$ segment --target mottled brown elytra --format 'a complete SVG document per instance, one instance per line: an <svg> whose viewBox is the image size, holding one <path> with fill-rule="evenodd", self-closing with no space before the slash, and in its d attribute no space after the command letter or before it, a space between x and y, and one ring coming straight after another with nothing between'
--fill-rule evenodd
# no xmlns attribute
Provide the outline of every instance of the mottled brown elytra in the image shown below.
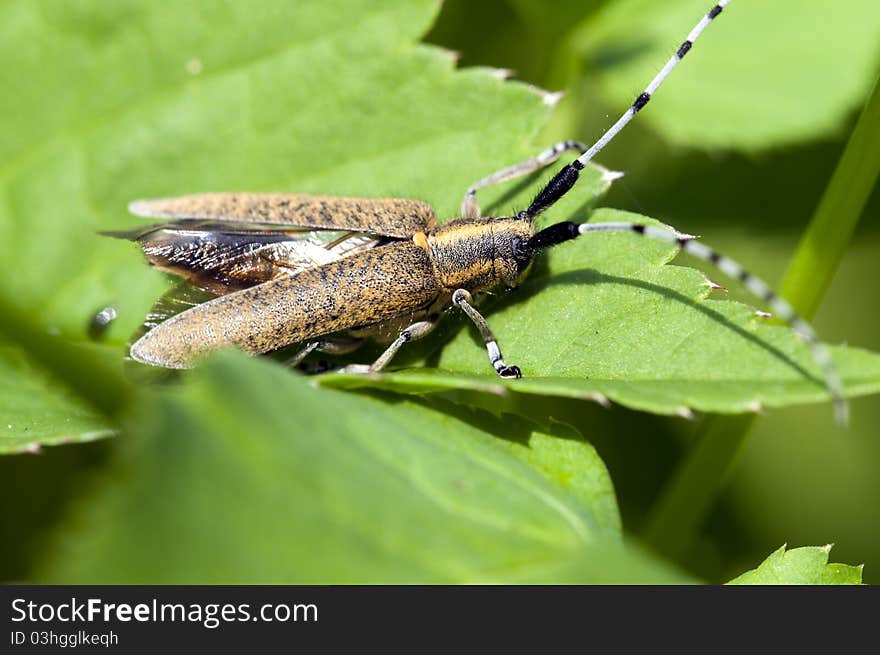
<svg viewBox="0 0 880 655"><path fill-rule="evenodd" d="M487 322L472 304L472 295L500 286L515 287L539 251L593 231L628 231L673 243L740 281L808 340L834 402L838 419L845 422L847 409L840 380L826 348L818 341L811 327L766 284L734 261L675 231L629 223L558 223L535 233L534 220L574 186L583 167L643 108L707 26L731 0L721 0L702 18L668 62L614 125L591 148L574 141L560 142L530 159L501 170L475 183L465 194L460 217L439 225L432 207L418 200L351 198L286 194L218 193L133 202L129 208L137 215L174 220L130 232L107 233L139 242L152 265L183 278L185 283L160 299L145 322L146 331L129 349L132 359L156 366L185 369L204 353L233 346L258 354L301 343L301 348L290 362L298 365L311 351L349 352L367 338L391 344L372 365L348 366L349 371L379 371L387 365L405 342L426 336L443 310L457 306L473 321L483 338L493 370L503 378L520 378L520 368L506 364ZM528 208L510 217L482 217L476 198L478 189L526 174L553 163L564 151L580 151L580 156L561 169L539 193Z"/></svg>

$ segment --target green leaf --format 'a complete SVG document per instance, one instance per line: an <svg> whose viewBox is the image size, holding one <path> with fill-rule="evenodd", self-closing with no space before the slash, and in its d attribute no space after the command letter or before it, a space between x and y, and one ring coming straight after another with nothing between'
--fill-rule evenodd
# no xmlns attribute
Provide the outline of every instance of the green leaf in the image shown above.
<svg viewBox="0 0 880 655"><path fill-rule="evenodd" d="M604 464L595 449L572 427L548 417L546 426L540 430L525 430L515 436L506 429L520 419L500 411L497 418L464 404L451 404L434 399L432 404L435 409L452 415L492 434L504 433L506 438L501 443L509 447L512 453L588 506L596 513L600 523L611 528L613 532L621 532L619 513L611 482ZM498 423L503 420L503 429Z"/></svg>
<svg viewBox="0 0 880 655"><path fill-rule="evenodd" d="M434 0L290 2L262 1L258 11L233 3L83 0L79 2L17 0L0 6L0 84L10 92L0 104L0 124L12 126L0 143L0 258L9 272L2 295L25 311L40 329L78 343L85 340L87 323L96 310L113 303L120 317L105 337L123 358L123 344L166 285L161 276L147 267L135 245L98 236L97 231L138 225L125 208L132 199L217 190L291 191L349 195L414 197L432 202L442 219L455 215L465 189L476 179L539 150L532 140L550 111L547 95L527 85L504 82L487 69L456 70L449 52L416 44L439 8ZM28 391L5 398L10 412L3 423L21 427L11 449L92 436L107 426L84 417L90 412L77 398L58 400L59 386L20 364L32 358L14 329L0 360L0 387ZM527 185L517 191L492 190L483 195L484 207L505 213L526 203L533 189ZM580 196L569 198L563 210L573 212L606 185L594 169Z"/></svg>
<svg viewBox="0 0 880 655"><path fill-rule="evenodd" d="M710 26L639 118L677 144L706 148L764 149L834 135L864 98L874 78L880 47L880 4L872 0L851 0L845 4L826 0L801 0L794 11L790 4L779 2L733 2ZM712 6L711 0L678 0L659 3L651 0L616 0L585 22L572 39L573 46L581 55L586 83L596 86L610 107L626 108L673 53L702 15Z"/></svg>
<svg viewBox="0 0 880 655"><path fill-rule="evenodd" d="M500 578L489 578L482 581L492 583L535 584L638 584L666 584L671 585L696 584L698 580L666 563L645 549L629 543L622 545L603 542L580 551L569 558L546 563L543 567L537 566L520 570Z"/></svg>
<svg viewBox="0 0 880 655"><path fill-rule="evenodd" d="M621 544L619 516L608 508L614 494L604 465L579 437L562 447L521 419L463 421L410 400L394 402L322 389L274 364L238 355L218 358L192 374L183 386L152 395L132 419L110 474L79 504L39 579L44 582L137 583L288 583L564 581L569 578L632 581L635 570L643 581L682 581L688 579ZM551 460L568 459L577 475L570 476L554 465L552 476L539 470Z"/></svg>
<svg viewBox="0 0 880 655"><path fill-rule="evenodd" d="M105 418L87 408L80 399L72 398L69 393L25 358L21 352L0 344L0 417L4 417L0 429L0 453L34 452L42 445L52 445L82 441L87 441L111 435L113 431Z"/></svg>
<svg viewBox="0 0 880 655"><path fill-rule="evenodd" d="M862 567L828 562L831 545L820 547L804 547L787 550L784 544L756 568L739 576L728 583L737 585L754 584L844 585L862 584Z"/></svg>
<svg viewBox="0 0 880 655"><path fill-rule="evenodd" d="M595 449L582 438L574 429L569 427L565 437L557 433L548 434L536 430L525 444L512 441L502 442L510 445L514 454L538 471L580 500L585 505L592 508L596 516L604 518L603 524L618 532L622 529L612 484L606 468Z"/></svg>
<svg viewBox="0 0 880 655"><path fill-rule="evenodd" d="M341 387L374 386L416 393L464 388L493 393L515 392L597 399L605 397L629 407L666 414L687 414L689 410L732 413L826 399L822 376L807 345L788 328L763 324L753 309L736 302L706 298L710 289L702 272L665 264L675 255L675 248L631 234L596 235L585 237L550 251L546 268L538 268L516 292L495 303L488 317L507 361L522 367L523 380L500 381L490 370L483 345L465 318L455 318L463 329L441 353L438 370L416 370L369 378L337 375L325 377L324 383ZM836 347L831 350L850 396L880 391L880 356L859 349ZM591 220L651 222L644 217L606 209L595 212Z"/></svg>

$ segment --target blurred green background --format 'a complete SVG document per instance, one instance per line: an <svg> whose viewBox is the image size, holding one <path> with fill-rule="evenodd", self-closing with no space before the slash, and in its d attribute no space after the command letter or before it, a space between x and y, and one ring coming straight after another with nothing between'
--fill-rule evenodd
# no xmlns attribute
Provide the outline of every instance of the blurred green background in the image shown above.
<svg viewBox="0 0 880 655"><path fill-rule="evenodd" d="M830 0L807 0L797 4L737 0L707 33L646 110L599 158L601 164L627 174L599 204L649 215L696 235L774 284L779 282L830 178L880 68L880 10L874 1L859 0L843 6ZM865 565L865 582L880 583L880 396L853 400L850 428L836 427L828 404L774 410L756 420L747 439L719 484L720 497L705 499L709 509L693 537L665 552L678 566L703 579L719 583L753 567L784 542L794 546L835 543L833 560ZM674 50L707 3L703 0L639 1L447 0L423 40L458 52L460 67L489 66L513 70L515 78L554 91L567 91L536 142L549 144L563 137L592 142L620 113ZM740 425L737 418L703 417L690 421L565 400L543 401L533 409L560 418L589 436L610 471L625 530L638 539L651 530L650 517L665 486L707 430ZM46 448L39 454L0 457L0 580L28 579L61 526L71 527L70 506L90 489L93 475L116 465L113 440ZM814 320L821 338L880 351L880 231L877 220L880 194L873 190L851 244ZM88 39L100 47L114 23L138 3L118 3L111 21L86 23L93 13L70 10ZM113 179L141 172L97 164L102 180L63 179L64 184L102 185L99 196L114 198ZM182 145L234 160L242 154L231 149L221 120L217 140ZM134 121L122 150L157 147ZM335 144L318 128L313 136L339 157L347 156L349 143ZM704 121L676 117L695 102L704 108ZM161 153L152 163L154 180L164 176ZM367 188L381 169L358 172ZM16 126L8 126L8 147L15 151ZM168 117L171 132L190 117ZM177 143L158 144L172 160ZM269 160L258 165L285 169L289 163ZM193 3L193 30L199 29L197 3ZM266 34L247 34L259 48ZM265 130L285 130L263 117ZM102 214L100 227L112 226L114 218ZM233 187L246 188L251 178L240 177ZM485 129L491 133L494 115L486 113ZM9 89L20 81L7 71ZM197 179L217 181L200 169ZM132 253L123 261L127 267L138 260ZM81 303L98 303L99 292ZM732 287L732 296L751 301ZM283 17L266 25L284 26ZM308 163L294 162L307 173Z"/></svg>
<svg viewBox="0 0 880 655"><path fill-rule="evenodd" d="M807 2L795 4L736 1L709 29L645 111L597 158L602 164L627 173L600 204L654 216L738 259L777 286L832 174L880 66L880 12L874 3ZM686 553L695 571L713 579L727 579L777 545L835 544L834 555L847 563L865 563L865 581L880 584L880 397L854 400L850 429L840 430L825 406L776 410L756 421L734 465L724 493L709 514L701 537ZM705 2L541 2L537 0L448 0L427 40L460 52L462 66L485 65L514 70L516 78L567 93L545 132L547 144L561 137L593 142L662 65L652 46L665 41L667 57L681 39L674 35ZM704 432L707 417L688 422L616 410L611 437L596 446L611 470L626 528L637 532L692 438ZM880 350L880 193L875 185L849 248L813 322L823 339ZM716 126L673 126L672 139L662 128L676 122L675 109L688 100L716 107ZM813 127L785 132L792 105L816 117ZM740 134L713 136L711 130L729 130L724 119L738 96ZM704 88L676 86L684 67L700 67L694 76ZM759 32L736 25L746 10L765 22ZM626 59L642 46L654 56L631 65ZM748 298L702 265L711 277L748 303ZM761 67L754 64L755 50L768 56ZM844 88L854 90L848 101L836 96ZM625 65L625 79L614 86L613 79ZM650 123L654 117L665 119L658 132ZM774 93L763 92L767 84L779 86ZM665 103L679 91L687 97ZM568 419L583 428L573 410ZM778 127L764 132L763 120Z"/></svg>

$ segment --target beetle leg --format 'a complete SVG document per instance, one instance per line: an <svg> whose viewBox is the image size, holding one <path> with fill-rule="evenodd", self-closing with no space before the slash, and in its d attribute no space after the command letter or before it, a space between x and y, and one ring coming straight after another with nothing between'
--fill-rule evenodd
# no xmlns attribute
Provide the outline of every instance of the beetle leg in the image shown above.
<svg viewBox="0 0 880 655"><path fill-rule="evenodd" d="M345 355L355 351L363 344L363 339L355 337L335 337L321 340L318 350L321 352L333 355Z"/></svg>
<svg viewBox="0 0 880 655"><path fill-rule="evenodd" d="M479 218L481 214L480 208L476 198L476 192L483 188L531 173L556 161L564 151L575 150L581 153L586 152L587 146L582 143L571 140L559 142L544 150L536 156L500 170L474 183L467 191L462 202L461 211L462 217L469 218Z"/></svg>
<svg viewBox="0 0 880 655"><path fill-rule="evenodd" d="M317 341L309 342L295 354L284 362L285 365L291 368L299 366L306 357L321 346L322 342L319 340Z"/></svg>
<svg viewBox="0 0 880 655"><path fill-rule="evenodd" d="M474 323L478 329L486 347L489 360L497 374L503 378L515 379L521 377L521 372L518 366L512 365L508 366L504 361L494 335L485 319L471 304L472 298L470 293L463 289L458 289L453 293L452 300L453 304L461 309Z"/></svg>
<svg viewBox="0 0 880 655"><path fill-rule="evenodd" d="M335 338L333 339L319 339L308 343L289 359L285 361L285 365L294 368L301 364L306 357L316 350L329 354L342 355L352 352L362 345L363 340L355 338Z"/></svg>
<svg viewBox="0 0 880 655"><path fill-rule="evenodd" d="M436 318L430 319L429 320L419 321L412 324L400 332L398 336L380 356L369 368L369 372L376 372L381 370L387 365L402 346L409 341L420 339L432 331L436 324Z"/></svg>
<svg viewBox="0 0 880 655"><path fill-rule="evenodd" d="M355 373L368 373L379 372L389 363L404 344L408 342L422 338L432 331L436 324L437 316L432 316L427 320L419 321L410 325L401 331L398 336L376 360L372 365L350 365L341 370L344 372Z"/></svg>

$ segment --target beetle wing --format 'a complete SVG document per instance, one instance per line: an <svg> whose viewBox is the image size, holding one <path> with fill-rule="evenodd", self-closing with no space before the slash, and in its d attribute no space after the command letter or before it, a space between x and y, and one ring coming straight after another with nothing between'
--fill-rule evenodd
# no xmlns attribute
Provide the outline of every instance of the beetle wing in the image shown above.
<svg viewBox="0 0 880 655"><path fill-rule="evenodd" d="M212 219L337 230L348 230L382 236L408 238L416 233L428 230L436 224L435 212L430 205L417 200L396 198L355 198L272 193L206 193L165 199L135 201L128 206L132 213L146 217Z"/></svg>
<svg viewBox="0 0 880 655"><path fill-rule="evenodd" d="M199 288L218 296L274 279L290 276L306 268L319 266L380 244L381 237L348 231L308 229L234 222L214 222L195 219L183 219L171 223L155 225L128 232L105 232L111 236L138 241L151 264L162 270L181 277Z"/></svg>
<svg viewBox="0 0 880 655"><path fill-rule="evenodd" d="M435 302L442 292L434 280L430 261L425 251L410 241L401 241L361 252L327 264L219 297L175 315L146 334L133 345L130 352L133 359L152 365L185 369L200 355L223 348L236 346L255 353L269 352L292 344L354 327L375 324L393 318L413 314Z"/></svg>

